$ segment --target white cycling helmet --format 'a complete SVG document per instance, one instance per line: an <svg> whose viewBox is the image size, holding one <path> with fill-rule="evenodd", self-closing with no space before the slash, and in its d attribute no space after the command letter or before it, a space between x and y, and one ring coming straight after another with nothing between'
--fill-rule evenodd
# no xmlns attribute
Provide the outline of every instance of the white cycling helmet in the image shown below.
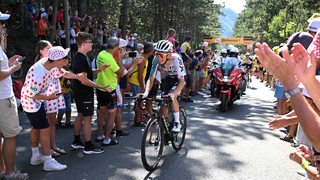
<svg viewBox="0 0 320 180"><path fill-rule="evenodd" d="M227 49L223 48L221 51L221 55L223 53L227 53Z"/></svg>
<svg viewBox="0 0 320 180"><path fill-rule="evenodd" d="M239 52L238 48L234 47L230 49L230 53L239 53Z"/></svg>
<svg viewBox="0 0 320 180"><path fill-rule="evenodd" d="M166 53L169 53L173 51L173 44L167 40L161 40L159 41L158 41L155 47L155 51Z"/></svg>

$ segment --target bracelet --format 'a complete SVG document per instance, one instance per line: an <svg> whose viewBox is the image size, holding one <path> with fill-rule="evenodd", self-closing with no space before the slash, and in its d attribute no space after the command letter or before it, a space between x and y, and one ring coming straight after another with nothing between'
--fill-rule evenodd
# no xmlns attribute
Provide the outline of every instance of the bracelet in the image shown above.
<svg viewBox="0 0 320 180"><path fill-rule="evenodd" d="M309 161L305 160L301 163L301 167L304 169L306 169L307 166L311 164Z"/></svg>

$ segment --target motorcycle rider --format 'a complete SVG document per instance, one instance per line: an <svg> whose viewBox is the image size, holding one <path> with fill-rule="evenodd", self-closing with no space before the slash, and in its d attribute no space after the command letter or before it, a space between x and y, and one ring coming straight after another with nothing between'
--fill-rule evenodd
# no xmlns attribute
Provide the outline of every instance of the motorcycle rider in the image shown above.
<svg viewBox="0 0 320 180"><path fill-rule="evenodd" d="M216 60L215 62L220 65L226 61L227 55L227 49L224 48L222 49L220 54L221 54Z"/></svg>
<svg viewBox="0 0 320 180"><path fill-rule="evenodd" d="M235 66L233 67L239 69L239 64L241 64L241 62L238 57L239 52L238 48L234 47L233 46L230 50L230 55L226 60L225 64L232 64L232 66ZM241 93L239 94L244 95L245 95L244 91L246 90L246 85L247 83L245 78L243 78L240 89L241 89ZM242 68L243 72L243 76L245 73L245 72Z"/></svg>

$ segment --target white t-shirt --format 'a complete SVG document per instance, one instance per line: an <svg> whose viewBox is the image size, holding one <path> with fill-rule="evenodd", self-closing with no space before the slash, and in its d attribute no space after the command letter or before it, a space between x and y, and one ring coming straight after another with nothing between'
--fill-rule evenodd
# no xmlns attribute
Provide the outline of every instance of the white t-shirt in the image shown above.
<svg viewBox="0 0 320 180"><path fill-rule="evenodd" d="M24 111L29 112L37 112L40 108L44 100L34 99L33 97L38 94L43 95L47 95L52 94L55 90L53 86L55 81L53 80L62 76L67 72L62 68L63 69L54 68L50 70L45 69L45 67L40 63L46 58L43 58L33 65L29 70L26 76L26 79L22 89L21 98L21 103L24 110ZM57 106L54 108L58 108L58 104Z"/></svg>
<svg viewBox="0 0 320 180"><path fill-rule="evenodd" d="M14 96L13 90L12 87L12 81L11 76L9 76L2 80L0 80L0 100L9 98L13 96ZM0 66L1 70L4 70L9 68L9 63L8 59L6 55L3 51L0 45Z"/></svg>

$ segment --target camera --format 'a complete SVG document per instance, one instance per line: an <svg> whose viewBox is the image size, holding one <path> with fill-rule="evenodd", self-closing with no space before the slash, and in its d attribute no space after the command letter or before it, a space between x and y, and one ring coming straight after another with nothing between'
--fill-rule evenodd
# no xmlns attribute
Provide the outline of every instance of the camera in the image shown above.
<svg viewBox="0 0 320 180"><path fill-rule="evenodd" d="M128 55L129 57L133 58L137 57L137 52L129 52Z"/></svg>

